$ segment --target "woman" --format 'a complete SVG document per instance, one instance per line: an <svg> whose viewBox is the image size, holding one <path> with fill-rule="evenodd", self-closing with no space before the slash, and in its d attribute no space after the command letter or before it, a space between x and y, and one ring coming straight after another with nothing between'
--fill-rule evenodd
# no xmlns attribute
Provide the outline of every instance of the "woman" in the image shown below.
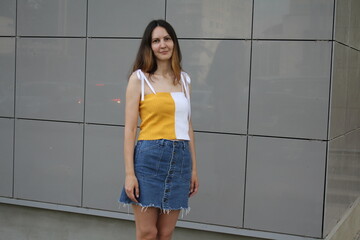
<svg viewBox="0 0 360 240"><path fill-rule="evenodd" d="M190 78L186 73L181 71L181 53L176 33L170 24L163 20L154 20L149 23L145 30L127 87L126 94L124 147L125 169L126 176L124 188L119 201L126 204L132 204L135 216L137 240L149 239L164 240L171 239L180 211L189 211L188 198L197 193L198 189L198 181L194 137L190 116ZM139 113L141 120L140 131L134 151Z"/></svg>

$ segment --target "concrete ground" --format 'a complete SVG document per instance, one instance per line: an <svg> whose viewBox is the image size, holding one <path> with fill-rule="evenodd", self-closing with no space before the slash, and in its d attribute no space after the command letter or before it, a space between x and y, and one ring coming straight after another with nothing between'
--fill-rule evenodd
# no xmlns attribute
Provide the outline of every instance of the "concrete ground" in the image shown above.
<svg viewBox="0 0 360 240"><path fill-rule="evenodd" d="M133 222L129 221L102 217L72 213L56 211L5 204L0 204L0 240L130 240L135 239L135 227ZM237 236L233 235L194 230L181 228L176 228L174 235L173 240L239 240L260 240L260 239Z"/></svg>

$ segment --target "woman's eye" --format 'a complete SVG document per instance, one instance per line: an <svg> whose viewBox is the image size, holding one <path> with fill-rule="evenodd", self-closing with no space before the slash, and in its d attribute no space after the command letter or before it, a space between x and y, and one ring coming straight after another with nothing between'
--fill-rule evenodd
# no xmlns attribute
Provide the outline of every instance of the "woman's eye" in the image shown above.
<svg viewBox="0 0 360 240"><path fill-rule="evenodd" d="M165 41L168 41L172 39L170 37L166 37L165 39L164 37Z"/></svg>
<svg viewBox="0 0 360 240"><path fill-rule="evenodd" d="M157 39L153 40L153 43L158 43L159 41L160 40Z"/></svg>

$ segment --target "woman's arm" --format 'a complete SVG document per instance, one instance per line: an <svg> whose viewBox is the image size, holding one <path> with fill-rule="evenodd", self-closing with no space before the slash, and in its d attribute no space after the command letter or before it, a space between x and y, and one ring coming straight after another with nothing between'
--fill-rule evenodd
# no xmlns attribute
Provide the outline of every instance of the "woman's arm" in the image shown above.
<svg viewBox="0 0 360 240"><path fill-rule="evenodd" d="M190 120L189 124L189 128L190 146L190 150L192 162L192 172L190 190L190 197L194 195L198 192L199 185L197 171L196 155L195 146L194 132L193 131L192 123Z"/></svg>
<svg viewBox="0 0 360 240"><path fill-rule="evenodd" d="M134 149L136 137L139 112L140 90L141 86L140 81L137 77L136 74L132 74L129 79L129 80L126 92L125 115L124 143L124 150L125 172L125 190L128 197L134 202L138 202L136 198L138 198L140 193L137 179L135 175L134 166Z"/></svg>
<svg viewBox="0 0 360 240"><path fill-rule="evenodd" d="M195 147L195 140L193 128L191 118L189 121L189 128L190 146L190 150L192 162L192 172L190 190L190 197L194 195L198 192L199 184L197 170L196 152ZM189 95L191 92L191 86L189 83Z"/></svg>

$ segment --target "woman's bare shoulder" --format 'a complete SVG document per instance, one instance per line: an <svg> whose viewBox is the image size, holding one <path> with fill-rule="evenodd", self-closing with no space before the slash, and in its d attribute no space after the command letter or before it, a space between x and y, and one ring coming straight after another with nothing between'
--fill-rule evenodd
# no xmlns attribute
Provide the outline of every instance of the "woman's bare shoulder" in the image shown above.
<svg viewBox="0 0 360 240"><path fill-rule="evenodd" d="M137 71L135 71L130 75L129 80L129 82L139 81L140 79L140 77Z"/></svg>
<svg viewBox="0 0 360 240"><path fill-rule="evenodd" d="M137 75L136 71L134 72L130 75L128 83L128 87L132 88L136 87L134 88L140 87L140 80L138 74Z"/></svg>

